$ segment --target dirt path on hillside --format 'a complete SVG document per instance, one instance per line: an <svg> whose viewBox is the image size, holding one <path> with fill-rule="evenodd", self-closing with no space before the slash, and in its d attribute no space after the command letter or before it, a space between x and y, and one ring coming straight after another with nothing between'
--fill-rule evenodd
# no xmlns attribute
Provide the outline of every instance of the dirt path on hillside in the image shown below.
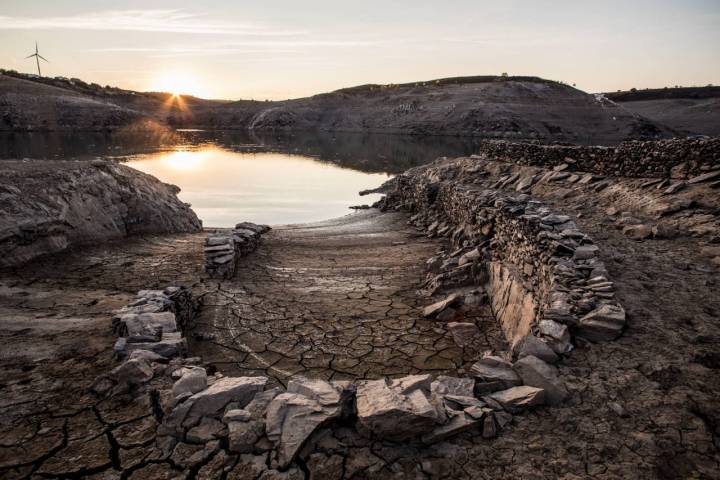
<svg viewBox="0 0 720 480"><path fill-rule="evenodd" d="M205 295L194 335L211 340L192 344L191 350L226 373L268 375L283 384L294 373L316 378L339 379L371 378L418 373L456 373L459 368L467 367L478 354L458 348L442 323L423 318L421 309L431 301L417 292L426 271L425 261L441 248L442 242L430 239L407 225L403 214L369 211L319 223L276 228L264 237L262 248L242 261L235 278L218 284L217 289ZM491 317L469 319L478 321L487 340L486 349L501 348L499 328Z"/></svg>

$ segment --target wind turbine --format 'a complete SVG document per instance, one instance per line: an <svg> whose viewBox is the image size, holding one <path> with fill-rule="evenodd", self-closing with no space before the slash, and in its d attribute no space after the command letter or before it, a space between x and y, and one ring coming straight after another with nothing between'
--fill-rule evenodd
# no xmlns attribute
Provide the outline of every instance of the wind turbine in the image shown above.
<svg viewBox="0 0 720 480"><path fill-rule="evenodd" d="M43 57L38 53L38 49L37 40L36 43L36 48L35 53L24 58L30 58L35 57L36 59L38 71L38 76L41 76L41 72L39 63L39 59L41 59L49 63L49 61Z"/></svg>

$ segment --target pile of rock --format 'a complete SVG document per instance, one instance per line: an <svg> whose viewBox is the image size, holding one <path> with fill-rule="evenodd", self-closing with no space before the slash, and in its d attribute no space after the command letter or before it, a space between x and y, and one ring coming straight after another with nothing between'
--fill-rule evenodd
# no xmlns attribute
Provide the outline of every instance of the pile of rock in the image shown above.
<svg viewBox="0 0 720 480"><path fill-rule="evenodd" d="M238 223L233 230L218 230L210 232L205 244L205 268L210 277L217 278L229 278L234 275L238 258L248 255L257 248L262 234L270 230L269 226L256 224L248 222Z"/></svg>
<svg viewBox="0 0 720 480"><path fill-rule="evenodd" d="M589 146L564 146L502 141L483 141L477 149L480 157L525 165L530 165L550 168L564 164L568 164L571 171L577 170L605 175L611 175L631 177L666 177L683 178L702 174L712 170L720 170L720 137L692 137L653 141L626 141L615 147Z"/></svg>
<svg viewBox="0 0 720 480"><path fill-rule="evenodd" d="M202 369L188 369L174 385L164 420L158 431L157 445L169 455L176 451L214 451L226 444L228 455L243 455L246 461L270 458L269 467L281 470L291 468L298 455L312 453L312 438L323 428L354 428L370 442L375 440L429 445L466 431L474 430L486 438L492 438L513 419L511 413L542 404L549 398L559 399L556 377L545 379L546 370L522 367L515 376L512 386L476 396L476 379L440 376L433 380L432 375L414 375L391 380L331 381L293 377L289 380L286 392L279 388L266 389L267 377L237 377L207 376ZM541 387L522 386L521 375L535 383L543 382L554 389L550 392Z"/></svg>
<svg viewBox="0 0 720 480"><path fill-rule="evenodd" d="M100 376L95 382L93 389L96 393L114 395L128 392L154 378L153 364L166 364L173 358L185 356L187 348L186 342L181 330L195 313L195 305L190 290L184 287L168 287L163 290L140 290L132 303L115 312L112 321L113 331L119 336L113 348L114 354L124 361L107 375Z"/></svg>

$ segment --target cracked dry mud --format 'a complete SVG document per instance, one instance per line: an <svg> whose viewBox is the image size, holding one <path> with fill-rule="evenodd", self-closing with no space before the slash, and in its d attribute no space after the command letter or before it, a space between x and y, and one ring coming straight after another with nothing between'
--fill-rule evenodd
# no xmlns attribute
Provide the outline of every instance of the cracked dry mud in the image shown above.
<svg viewBox="0 0 720 480"><path fill-rule="evenodd" d="M503 346L501 331L487 308L474 311L469 321L477 321L484 333L485 346L476 345L474 350L458 348L440 323L422 317L421 309L428 301L416 292L425 273L424 261L435 253L442 243L427 238L406 225L406 218L400 214L359 213L338 219L312 224L276 228L266 235L261 249L241 261L235 278L210 285L211 290L200 298L203 305L195 332L211 341L191 343L190 350L205 360L222 367L223 372L267 375L283 384L294 374L334 380L368 378L416 373L451 373L468 366L475 358L478 350Z"/></svg>

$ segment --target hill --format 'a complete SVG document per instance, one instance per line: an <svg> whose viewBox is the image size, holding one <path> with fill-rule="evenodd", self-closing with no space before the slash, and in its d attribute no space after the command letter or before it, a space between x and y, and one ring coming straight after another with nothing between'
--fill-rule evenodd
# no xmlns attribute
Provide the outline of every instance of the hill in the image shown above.
<svg viewBox="0 0 720 480"><path fill-rule="evenodd" d="M686 87L624 91L605 94L607 98L620 104L627 110L686 133L709 135L720 135L720 86L707 86L705 87Z"/></svg>
<svg viewBox="0 0 720 480"><path fill-rule="evenodd" d="M299 99L271 102L206 100L193 97L174 98L168 93L136 92L86 83L78 79L44 78L4 71L0 78L0 130L59 130L67 128L97 130L127 127L147 119L169 127L268 130L333 131L413 134L420 135L452 135L580 143L617 143L623 140L670 137L676 132L599 96L593 96L564 84L534 77L481 76L448 78L414 83L381 85L362 85Z"/></svg>

